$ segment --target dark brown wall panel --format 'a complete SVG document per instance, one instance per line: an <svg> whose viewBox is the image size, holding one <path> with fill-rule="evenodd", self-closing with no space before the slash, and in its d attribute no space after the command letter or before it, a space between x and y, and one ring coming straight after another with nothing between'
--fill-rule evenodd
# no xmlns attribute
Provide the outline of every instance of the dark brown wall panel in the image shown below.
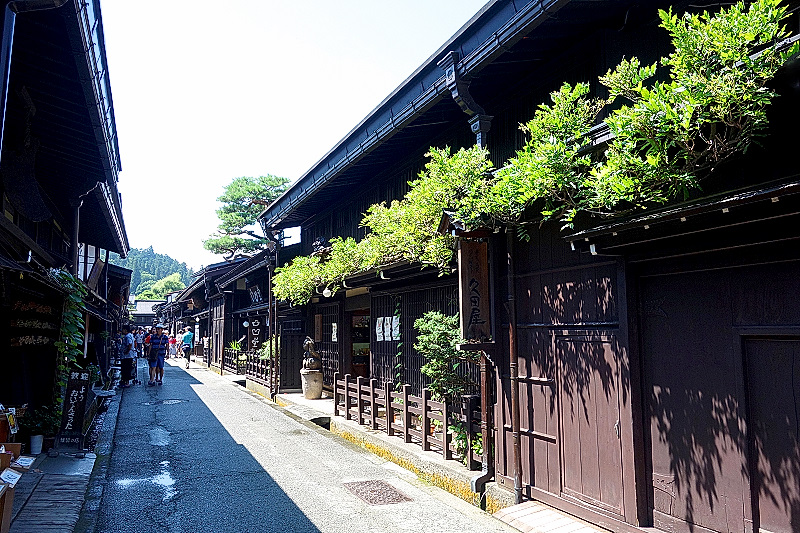
<svg viewBox="0 0 800 533"><path fill-rule="evenodd" d="M798 262L788 262L759 266L690 272L688 263L685 272L641 278L641 330L645 375L645 397L648 401L651 490L649 500L656 527L677 531L688 531L699 526L712 531L744 531L757 526L772 532L800 531L800 427L798 421L800 390L800 313L796 304Z"/></svg>

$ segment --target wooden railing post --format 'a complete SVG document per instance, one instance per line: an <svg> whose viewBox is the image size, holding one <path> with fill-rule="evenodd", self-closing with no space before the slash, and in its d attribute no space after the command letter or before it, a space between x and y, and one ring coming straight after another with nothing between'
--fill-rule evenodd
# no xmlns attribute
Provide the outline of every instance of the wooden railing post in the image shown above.
<svg viewBox="0 0 800 533"><path fill-rule="evenodd" d="M403 435L405 443L411 442L410 425L411 427L411 411L408 409L409 405L409 398L411 387L409 384L404 384L402 389L403 411Z"/></svg>
<svg viewBox="0 0 800 533"><path fill-rule="evenodd" d="M359 425L363 424L364 403L362 400L362 388L364 380L363 376L358 376L356 379L357 395L356 393L357 409L357 421Z"/></svg>
<svg viewBox="0 0 800 533"><path fill-rule="evenodd" d="M385 414L386 418L386 423L387 433L390 437L394 435L394 430L392 426L394 419L394 411L392 394L393 388L393 383L389 381L384 383L384 390L386 406Z"/></svg>
<svg viewBox="0 0 800 533"><path fill-rule="evenodd" d="M339 417L339 383L338 385L339 377L339 372L334 372L334 398L333 396L334 403L334 415Z"/></svg>
<svg viewBox="0 0 800 533"><path fill-rule="evenodd" d="M430 427L429 410L429 403L431 396L430 392L427 388L422 390L422 411L421 415L422 437L422 447L423 451L430 451L429 431Z"/></svg>
<svg viewBox="0 0 800 533"><path fill-rule="evenodd" d="M466 410L466 432L469 446L468 451L468 458L467 465L470 470L476 469L476 462L473 457L471 442L481 433L476 433L473 428L475 417L474 418L475 413L479 411L478 406L480 398L478 395L468 395L463 397Z"/></svg>
<svg viewBox="0 0 800 533"><path fill-rule="evenodd" d="M462 395L462 411L465 430L468 447L466 463L469 469L472 463L471 450L471 445L474 435L472 424L473 420L473 413L474 403L472 395Z"/></svg>
<svg viewBox="0 0 800 533"><path fill-rule="evenodd" d="M443 416L443 426L442 430L443 432L442 436L443 446L443 456L446 461L452 459L452 452L450 449L450 437L448 429L448 424L449 416L447 404L446 402L443 402L442 414Z"/></svg>
<svg viewBox="0 0 800 533"><path fill-rule="evenodd" d="M344 389L345 395L344 412L345 420L350 420L350 378L351 378L350 374L345 374L344 379Z"/></svg>
<svg viewBox="0 0 800 533"><path fill-rule="evenodd" d="M377 414L378 408L376 400L376 395L377 379L372 378L370 381L370 427L373 431L378 429L377 420Z"/></svg>

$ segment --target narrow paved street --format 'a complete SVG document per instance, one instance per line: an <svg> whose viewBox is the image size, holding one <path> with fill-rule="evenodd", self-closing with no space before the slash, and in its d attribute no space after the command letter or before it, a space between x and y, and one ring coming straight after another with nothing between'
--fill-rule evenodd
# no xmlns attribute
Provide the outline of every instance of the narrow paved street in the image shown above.
<svg viewBox="0 0 800 533"><path fill-rule="evenodd" d="M374 532L378 531L463 532L514 531L480 510L439 489L420 482L413 474L334 436L322 428L294 420L274 406L207 370L182 368L183 360L168 360L163 387L148 387L143 365L139 370L143 384L123 390L106 484L97 521L96 532L184 532L207 531L234 532ZM344 485L364 481L374 482L347 486L371 489L384 498L406 496L406 501L371 506Z"/></svg>

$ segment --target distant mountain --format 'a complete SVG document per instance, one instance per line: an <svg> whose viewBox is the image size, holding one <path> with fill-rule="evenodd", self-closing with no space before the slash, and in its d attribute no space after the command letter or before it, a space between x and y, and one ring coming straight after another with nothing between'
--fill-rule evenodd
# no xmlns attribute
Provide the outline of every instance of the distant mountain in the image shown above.
<svg viewBox="0 0 800 533"><path fill-rule="evenodd" d="M194 271L186 265L164 254L155 253L151 245L146 249L131 249L127 258L123 259L116 253L110 253L110 263L132 270L131 289L131 294L139 294L148 289L156 282L174 273L179 273L183 283L188 286Z"/></svg>

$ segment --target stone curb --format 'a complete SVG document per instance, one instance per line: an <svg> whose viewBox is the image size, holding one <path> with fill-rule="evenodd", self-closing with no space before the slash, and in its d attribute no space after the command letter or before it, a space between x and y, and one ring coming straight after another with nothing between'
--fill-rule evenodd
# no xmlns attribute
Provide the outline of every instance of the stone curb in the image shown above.
<svg viewBox="0 0 800 533"><path fill-rule="evenodd" d="M122 395L118 390L118 394L109 401L108 406L95 449L96 458L88 484L79 518L74 530L87 533L95 531L99 514L104 489L107 483L108 470L118 418Z"/></svg>
<svg viewBox="0 0 800 533"><path fill-rule="evenodd" d="M278 394L277 404L295 416L321 425L319 421L325 421L330 432L384 459L394 463L412 472L423 481L447 491L465 501L482 509L491 514L503 508L514 505L513 494L494 483L488 483L484 495L472 492L470 484L472 477L479 475L481 471L470 471L453 461L445 461L440 455L433 452L426 452L414 445L407 445L398 438L390 436L380 431L374 431L350 421L318 411L310 407L292 403L290 398Z"/></svg>

